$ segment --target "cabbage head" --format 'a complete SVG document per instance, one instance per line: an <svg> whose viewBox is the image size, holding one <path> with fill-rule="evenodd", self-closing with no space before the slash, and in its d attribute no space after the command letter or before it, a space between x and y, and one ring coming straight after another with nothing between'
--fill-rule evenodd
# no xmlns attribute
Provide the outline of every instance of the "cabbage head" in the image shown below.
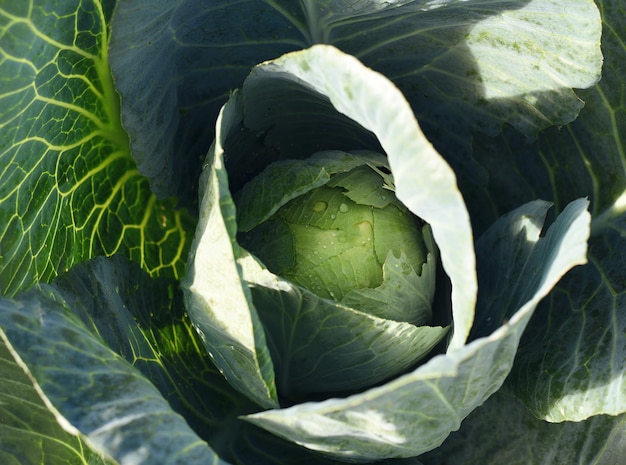
<svg viewBox="0 0 626 465"><path fill-rule="evenodd" d="M425 137L401 91L387 79L331 45L317 45L258 65L222 108L216 121L214 142L206 158L200 180L200 215L183 284L187 311L215 365L231 385L259 407L239 418L284 439L340 461L367 462L390 458L415 457L441 445L462 420L500 388L511 369L522 332L539 302L569 268L585 260L588 219L586 199L572 202L545 233L541 229L550 203L539 201L528 203L502 217L475 243L469 216L453 170ZM524 275L525 286L510 286L499 279L515 281ZM481 272L484 301L476 294Z"/></svg>
<svg viewBox="0 0 626 465"><path fill-rule="evenodd" d="M298 291L318 304L310 308L310 325L300 329L301 302L295 300L295 308L286 308L293 317L283 323L291 326L287 331L315 333L314 327L331 313L336 317L347 312L359 327L376 326L360 334L334 328L315 342L316 350L306 349L293 351L294 340L283 336L284 327L279 328L272 322L279 317L274 309L262 304L257 307L264 322L272 359L281 361L276 368L280 394L289 396L356 389L375 384L406 369L428 354L447 332L447 327L430 327L436 276L437 251L429 226L415 216L398 200L393 191L393 181L384 157L377 154L321 152L305 160L284 160L272 163L242 189L235 199L240 215L238 223L245 226L239 236L239 244L258 258L271 272L298 287ZM283 186L283 197L266 213L260 205L264 186ZM362 353L354 358L359 364L338 365L336 361L347 362L344 356L338 356L337 346L354 351L357 346ZM336 170L320 186L319 177L306 176L316 169L328 169L329 164ZM375 337L379 339L369 352L364 345ZM380 332L381 325L394 330ZM341 377L330 373L340 371Z"/></svg>

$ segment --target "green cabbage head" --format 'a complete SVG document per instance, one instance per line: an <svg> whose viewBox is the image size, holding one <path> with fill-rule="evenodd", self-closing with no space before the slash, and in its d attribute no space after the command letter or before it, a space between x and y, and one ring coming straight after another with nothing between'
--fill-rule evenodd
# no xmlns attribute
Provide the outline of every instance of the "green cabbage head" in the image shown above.
<svg viewBox="0 0 626 465"><path fill-rule="evenodd" d="M245 230L239 234L238 243L255 256L273 273L297 287L302 296L317 303L309 308L313 319L323 322L327 312L348 313L352 319L361 316L366 323L357 324L362 327L383 325L386 319L401 324L404 331L385 331L386 344L379 344L382 354L367 349L357 356L358 368L354 370L337 367L332 356L322 363L306 349L289 356L290 362L279 366L278 378L283 380L279 394L300 396L312 392L346 390L372 385L407 368L425 356L446 333L447 328L431 328L433 298L435 290L437 252L429 226L410 212L395 196L393 181L384 157L373 153L321 152L306 160L284 160L273 163L243 187L235 199L240 214L238 223ZM277 317L276 312L253 290L261 316L266 315L266 334L271 341L270 350L273 359L281 359L281 355L292 352L293 340L282 336L286 328L272 323ZM356 347L354 333L329 328L329 334L317 348L318 352L334 352L338 346ZM419 350L395 355L405 343L403 337L410 328L421 333ZM284 322L296 328L300 323L301 300L294 298L292 316ZM268 186L279 186L280 197L273 201L270 209L264 208ZM328 366L339 373L332 382L311 382L306 379L328 378ZM368 340L381 336L376 329ZM320 181L320 172L332 171ZM397 363L389 363L392 353ZM290 372L298 375L294 380Z"/></svg>

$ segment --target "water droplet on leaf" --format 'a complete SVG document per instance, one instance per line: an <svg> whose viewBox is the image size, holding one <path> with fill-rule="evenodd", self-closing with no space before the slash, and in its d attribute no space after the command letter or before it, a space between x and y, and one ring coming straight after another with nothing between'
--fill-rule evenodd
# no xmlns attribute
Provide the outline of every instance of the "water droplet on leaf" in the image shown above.
<svg viewBox="0 0 626 465"><path fill-rule="evenodd" d="M324 212L327 208L328 205L327 202L323 201L319 201L315 203L312 208L314 212L320 213Z"/></svg>

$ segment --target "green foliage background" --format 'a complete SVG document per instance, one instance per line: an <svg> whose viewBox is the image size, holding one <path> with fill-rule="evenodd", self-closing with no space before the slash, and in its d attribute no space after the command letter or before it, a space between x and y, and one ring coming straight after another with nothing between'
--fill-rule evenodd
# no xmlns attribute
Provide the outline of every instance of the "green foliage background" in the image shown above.
<svg viewBox="0 0 626 465"><path fill-rule="evenodd" d="M38 283L46 283L84 261L99 256L126 255L150 276L162 279L145 289L163 290L182 277L196 219L172 198L157 198L129 152L132 141L121 126L119 100L109 65L110 22L115 0L0 0L0 292L9 298ZM581 196L590 197L594 219L588 265L576 269L561 282L529 325L509 386L538 416L549 416L559 408L570 409L583 401L576 395L595 389L597 394L580 416L610 413L567 427L539 423L505 395L500 395L468 419L469 428L452 437L441 450L423 459L429 464L482 463L489 459L514 464L507 450L539 441L533 463L539 464L559 450L568 451L570 431L575 445L601 451L601 438L610 438L613 450L624 450L624 390L616 386L623 377L626 277L624 263L626 160L624 137L626 126L626 9L623 0L597 0L604 23L603 46L605 61L602 79L594 88L576 93L587 103L574 123L545 130L532 142L506 125L498 136L473 133L471 157L452 159L477 232L484 230L495 218L526 201L541 197L555 202L557 214L570 201ZM4 331L0 331L0 461L9 464L67 463L86 464L112 463L94 451L86 438L64 422L51 405L20 355L14 350ZM147 324L128 345L115 348L150 377L179 412L185 412L195 429L211 437L222 418L202 418L207 400L193 394L208 380L228 406L224 415L249 410L249 406L216 380L220 377L195 338L189 321L174 312L160 321L160 328ZM236 450L218 434L214 442L242 463L259 453L268 464L276 458L266 454L269 437L257 431L237 431L246 447ZM501 436L486 444L479 440L492 432L503 409L509 409L515 422L516 437ZM139 306L148 298L132 285L124 292L140 297L122 300L119 308ZM613 465L614 451L603 452L587 452L589 462ZM302 460L301 452L273 439L271 444L293 453L293 461ZM123 286L123 280L101 286L100 297ZM146 277L136 270L129 275L139 283ZM95 275L87 267L73 277ZM195 368L203 376L189 376L189 365ZM436 117L430 134L437 140ZM576 355L565 359L557 348ZM572 458L566 452L561 457L563 464ZM66 290L75 285L65 280Z"/></svg>

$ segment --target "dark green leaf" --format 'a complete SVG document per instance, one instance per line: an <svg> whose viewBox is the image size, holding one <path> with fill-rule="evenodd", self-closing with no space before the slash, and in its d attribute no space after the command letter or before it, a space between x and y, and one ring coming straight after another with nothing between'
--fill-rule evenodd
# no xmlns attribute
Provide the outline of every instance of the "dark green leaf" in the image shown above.
<svg viewBox="0 0 626 465"><path fill-rule="evenodd" d="M557 212L571 199L577 196L589 196L593 216L588 265L576 269L562 281L536 314L522 340L518 358L508 385L537 415L552 421L579 420L598 414L618 414L626 412L626 392L623 381L626 346L626 290L624 204L626 185L626 158L622 136L626 131L626 95L623 78L626 72L626 23L623 5L617 0L598 1L604 22L602 49L605 55L603 78L594 88L583 93L586 105L577 120L559 130L549 128L532 145L506 131L499 139L477 138L474 155L489 170L490 188L473 197L474 190L466 189L473 200L467 203L477 230L494 215L519 202L538 197L554 200Z"/></svg>
<svg viewBox="0 0 626 465"><path fill-rule="evenodd" d="M626 315L626 275L624 265L626 261L626 215L622 214L611 221L601 233L590 240L589 264L574 270L559 284L542 310L531 322L524 338L508 385L536 415L551 421L579 421L598 414L616 415L626 412Z"/></svg>
<svg viewBox="0 0 626 465"><path fill-rule="evenodd" d="M233 392L210 360L195 329L184 312L181 294L175 281L162 278L152 279L136 265L118 255L110 259L98 258L79 265L54 281L55 287L64 297L66 303L93 333L98 334L112 350L122 356L154 384L177 412L181 413L201 436L208 439L215 431L216 425L250 409L250 405Z"/></svg>
<svg viewBox="0 0 626 465"><path fill-rule="evenodd" d="M125 124L131 135L134 156L157 192L167 195L180 192L189 197L189 188L183 184L195 171L198 158L204 156L214 136L213 129L207 121L213 121L232 88L239 88L253 65L319 43L330 44L359 58L366 65L382 73L399 85L429 133L447 157L454 157L461 164L468 162L471 129L496 133L505 121L529 134L552 124L568 123L577 115L582 103L570 88L592 86L598 76L601 57L599 51L600 21L592 0L574 0L564 9L560 0L502 0L369 2L268 0L231 2L222 0L207 5L197 0L120 1L113 22L112 65L121 94ZM357 149L333 145L332 132L319 138L320 149Z"/></svg>
<svg viewBox="0 0 626 465"><path fill-rule="evenodd" d="M129 256L152 274L181 276L186 257L188 233L193 227L193 222L184 211L176 211L174 201L157 201L150 191L147 180L140 175L129 153L127 136L120 124L118 95L114 89L108 62L109 31L106 22L111 6L104 8L98 0L18 2L3 0L0 6L0 164L0 294L12 294L37 282L48 281L74 264L96 255L120 252Z"/></svg>
<svg viewBox="0 0 626 465"><path fill-rule="evenodd" d="M223 463L172 408L163 396L172 397L172 405L181 410L197 407L198 397L176 398L185 388L198 384L198 377L187 383L181 383L187 371L197 369L199 357L190 357L190 366L175 367L176 360L183 360L181 353L167 353L167 345L153 347L124 305L148 304L150 295L159 294L158 282L140 292L134 286L140 285L142 273L144 284L149 280L146 274L126 261L109 262L102 260L85 264L66 276L56 286L43 285L18 295L14 300L2 299L0 303L0 322L11 344L27 366L46 397L59 415L98 450L120 462L127 460L145 460L151 463ZM123 358L110 347L120 350L128 359ZM148 377L141 374L131 363L136 364ZM10 392L19 396L16 385ZM164 334L171 328L163 328Z"/></svg>
<svg viewBox="0 0 626 465"><path fill-rule="evenodd" d="M24 368L15 359L16 354L8 349L4 333L0 329L0 461L5 465L31 465L52 464L85 465L99 465L114 464L92 450L82 437L63 428L54 413L50 410L36 389L32 379L25 373Z"/></svg>
<svg viewBox="0 0 626 465"><path fill-rule="evenodd" d="M439 449L420 457L425 465L563 465L582 464L605 465L621 465L626 454L626 415L614 417L601 415L582 422L568 422L560 424L551 424L537 419L516 399L501 392L496 394L466 419L458 432L452 434Z"/></svg>
<svg viewBox="0 0 626 465"><path fill-rule="evenodd" d="M484 186L460 165L456 170L476 230L481 231L502 214L525 202L540 198L554 202L556 214L570 201L585 196L590 198L592 215L596 217L613 205L626 189L626 155L623 135L626 134L626 86L622 77L626 75L626 8L621 0L598 0L603 20L602 49L604 56L602 79L593 88L579 92L586 104L575 121L560 128L552 128L542 132L536 140L530 141L512 131L505 131L503 135L495 139L479 135L475 137L474 158L482 165Z"/></svg>

